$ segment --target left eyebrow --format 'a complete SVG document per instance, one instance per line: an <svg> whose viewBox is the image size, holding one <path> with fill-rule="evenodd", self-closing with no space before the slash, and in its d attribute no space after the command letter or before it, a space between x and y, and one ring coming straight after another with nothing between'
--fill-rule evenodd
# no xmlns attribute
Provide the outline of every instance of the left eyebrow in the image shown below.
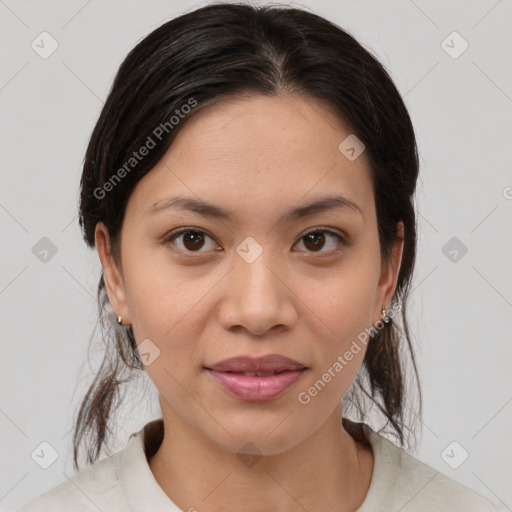
<svg viewBox="0 0 512 512"><path fill-rule="evenodd" d="M148 209L147 213L152 215L167 209L171 208L191 211L203 216L218 219L229 221L233 221L238 216L233 212L213 204L191 197L177 196L165 200L156 202ZM338 195L334 196L329 196L318 199L308 204L293 208L280 217L279 222L290 222L305 217L335 209L340 209L349 212L359 213L365 222L364 213L360 207L353 201L343 196Z"/></svg>

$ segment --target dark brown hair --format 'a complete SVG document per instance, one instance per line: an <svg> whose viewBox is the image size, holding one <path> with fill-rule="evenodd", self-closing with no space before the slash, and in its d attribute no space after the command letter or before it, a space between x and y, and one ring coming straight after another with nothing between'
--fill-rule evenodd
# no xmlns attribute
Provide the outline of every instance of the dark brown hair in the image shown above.
<svg viewBox="0 0 512 512"><path fill-rule="evenodd" d="M404 249L393 301L401 302L401 319L395 318L392 326L380 330L370 339L362 366L343 402L363 420L370 409L374 404L402 447L413 431L407 417L412 410L409 401L414 391L418 393L418 412L412 419L421 418L421 392L406 314L407 299L411 283L416 253L416 220L413 199L419 167L414 130L403 100L383 66L347 32L323 18L305 10L280 6L258 6L230 3L209 5L172 19L153 31L134 47L122 63L90 139L84 160L79 211L79 221L87 246L94 248L96 224L101 221L108 227L113 257L122 269L119 240L127 201L138 181L152 169L168 149L177 133L201 107L226 97L244 94L275 95L283 91L324 102L364 144L369 161L375 198L382 262L389 260L391 244L397 238L397 222L404 222ZM98 288L99 322L105 347L104 358L79 409L74 428L74 468L79 469L78 456L82 443L87 443L87 464L95 463L107 438L114 413L121 400L123 385L145 370L138 355L132 329L117 326L101 275ZM157 144L146 156L127 166L134 153L147 143L149 136ZM405 348L413 367L411 379L406 373ZM196 103L191 112L182 108L192 100ZM169 120L180 113L178 124Z"/></svg>

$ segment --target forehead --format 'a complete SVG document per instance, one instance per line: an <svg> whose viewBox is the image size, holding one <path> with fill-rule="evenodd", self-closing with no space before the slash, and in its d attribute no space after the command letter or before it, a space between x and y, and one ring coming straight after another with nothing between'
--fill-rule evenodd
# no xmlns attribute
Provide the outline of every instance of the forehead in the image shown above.
<svg viewBox="0 0 512 512"><path fill-rule="evenodd" d="M207 200L235 211L246 206L249 213L278 207L280 203L291 206L328 193L339 193L364 207L364 203L373 203L373 195L366 157L364 153L354 161L349 160L339 149L339 145L351 133L342 121L324 104L306 97L283 94L276 96L234 97L203 107L186 120L164 157L139 183L130 200L136 209L146 211L154 205L177 193Z"/></svg>
<svg viewBox="0 0 512 512"><path fill-rule="evenodd" d="M325 105L314 99L283 93L275 96L266 96L258 95L238 97L229 97L211 105L205 107L193 115L178 134L170 151L173 159L202 160L206 158L213 163L219 160L239 161L246 170L262 171L265 163L300 163L305 158L331 162L339 153L338 145L349 133L343 122ZM200 150L191 154L188 150L191 146Z"/></svg>

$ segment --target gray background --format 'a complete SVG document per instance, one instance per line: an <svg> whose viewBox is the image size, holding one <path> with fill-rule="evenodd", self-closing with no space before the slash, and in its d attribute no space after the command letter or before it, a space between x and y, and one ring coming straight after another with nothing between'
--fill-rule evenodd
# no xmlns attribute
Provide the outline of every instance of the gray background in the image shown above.
<svg viewBox="0 0 512 512"><path fill-rule="evenodd" d="M510 383L512 312L512 175L511 171L512 71L510 66L512 7L511 1L340 1L316 0L291 3L307 7L346 28L384 63L403 95L415 125L421 158L421 177L418 187L419 251L410 316L420 362L425 402L423 436L416 457L487 497L497 505L512 511L511 462L512 391ZM120 62L140 39L168 19L205 4L186 1L56 1L0 0L0 34L2 53L0 70L1 146L0 229L0 313L1 317L0 400L1 456L0 507L11 509L66 479L71 473L71 429L73 412L90 381L92 363L86 362L86 349L96 318L95 292L100 268L96 252L88 250L81 238L77 218L78 186L86 144ZM155 391L148 385L147 390L133 388L121 412L117 449L123 448L128 435L159 414ZM46 440L60 455L48 469L43 469L30 456ZM58 251L42 262L36 251L46 236ZM49 51L51 42L42 32L47 31L59 46L46 60L31 47L33 40L39 52ZM470 47L459 56L466 40ZM465 450L470 456L460 465Z"/></svg>

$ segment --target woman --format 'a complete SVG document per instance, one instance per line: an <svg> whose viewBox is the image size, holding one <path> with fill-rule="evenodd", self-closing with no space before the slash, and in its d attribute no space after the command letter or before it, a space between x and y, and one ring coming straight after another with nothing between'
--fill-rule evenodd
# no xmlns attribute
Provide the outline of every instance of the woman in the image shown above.
<svg viewBox="0 0 512 512"><path fill-rule="evenodd" d="M81 406L75 427L75 470L81 445L89 438L86 468L20 510L293 511L496 510L486 499L413 458L404 449L415 428L409 418L422 412L417 375L406 317L406 305L416 254L416 219L413 198L419 169L414 131L402 99L382 65L346 32L319 16L297 9L216 3L167 22L141 41L122 63L88 146L81 183L80 222L87 245L97 249L103 270L98 289L101 322L108 345L103 363ZM123 451L97 461L120 397L122 381L144 371L157 388L163 416L132 435ZM370 405L375 404L397 446L368 425L344 417L351 408L365 419ZM413 373L408 379L403 355L407 349ZM418 394L417 412L410 399Z"/></svg>

